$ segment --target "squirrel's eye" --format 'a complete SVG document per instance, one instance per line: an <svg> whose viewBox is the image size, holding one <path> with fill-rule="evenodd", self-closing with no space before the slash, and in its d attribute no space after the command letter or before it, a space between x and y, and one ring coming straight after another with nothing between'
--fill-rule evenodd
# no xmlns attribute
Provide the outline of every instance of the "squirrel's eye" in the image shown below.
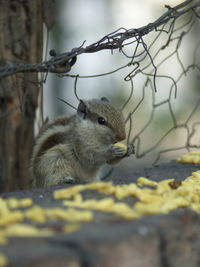
<svg viewBox="0 0 200 267"><path fill-rule="evenodd" d="M98 123L103 125L107 123L106 122L105 118L101 117L98 118Z"/></svg>

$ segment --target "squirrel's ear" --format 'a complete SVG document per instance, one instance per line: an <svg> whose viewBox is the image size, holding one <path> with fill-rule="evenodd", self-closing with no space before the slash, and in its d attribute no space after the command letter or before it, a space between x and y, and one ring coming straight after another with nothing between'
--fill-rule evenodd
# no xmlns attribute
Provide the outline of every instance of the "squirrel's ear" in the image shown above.
<svg viewBox="0 0 200 267"><path fill-rule="evenodd" d="M106 97L102 97L101 100L101 101L110 102Z"/></svg>
<svg viewBox="0 0 200 267"><path fill-rule="evenodd" d="M85 119L88 113L88 108L86 104L83 100L80 100L80 102L78 106L77 113L78 115L84 119Z"/></svg>

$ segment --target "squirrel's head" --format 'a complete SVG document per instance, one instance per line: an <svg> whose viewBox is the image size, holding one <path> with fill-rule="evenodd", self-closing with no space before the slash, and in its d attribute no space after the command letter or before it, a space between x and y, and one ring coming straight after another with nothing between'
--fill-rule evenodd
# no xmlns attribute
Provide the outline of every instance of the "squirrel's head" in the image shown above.
<svg viewBox="0 0 200 267"><path fill-rule="evenodd" d="M107 98L104 97L99 100L100 99L84 100L80 100L80 101L77 112L79 117L83 120L87 121L88 123L88 127L92 127L95 128L95 133L101 137L107 139L105 143L114 143L125 139L126 136L125 131L125 125L124 118L122 113L116 106L109 102Z"/></svg>

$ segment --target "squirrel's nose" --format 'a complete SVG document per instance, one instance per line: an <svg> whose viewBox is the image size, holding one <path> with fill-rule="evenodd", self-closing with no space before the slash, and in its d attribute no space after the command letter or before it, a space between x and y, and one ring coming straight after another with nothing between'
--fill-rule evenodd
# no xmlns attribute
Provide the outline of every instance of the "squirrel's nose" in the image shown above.
<svg viewBox="0 0 200 267"><path fill-rule="evenodd" d="M116 136L116 142L118 142L124 140L126 137L125 131L124 133L122 133Z"/></svg>

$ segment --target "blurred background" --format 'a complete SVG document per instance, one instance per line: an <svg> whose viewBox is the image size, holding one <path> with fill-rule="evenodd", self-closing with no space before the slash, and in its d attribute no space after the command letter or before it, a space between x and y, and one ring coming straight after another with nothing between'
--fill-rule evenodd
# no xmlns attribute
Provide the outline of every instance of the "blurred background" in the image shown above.
<svg viewBox="0 0 200 267"><path fill-rule="evenodd" d="M174 159L191 149L200 148L200 108L198 102L200 95L200 80L199 69L194 66L199 65L200 45L199 22L191 22L191 13L181 17L176 21L171 42L167 44L169 34L162 32L157 39L158 32L154 31L148 34L143 38L157 67L156 84L156 93L155 91L153 74L155 74L155 70L148 55L141 62L140 69L145 71L137 71L133 77L127 81L123 79L133 71L134 66L124 68L112 74L97 77L77 78L77 91L79 98L91 99L105 96L121 108L132 92L132 97L123 110L126 118L132 112L131 129L129 120L127 124L127 133L130 132L130 140L136 147L137 155L125 160L118 165L113 175L119 170L123 171L130 167L143 167L148 166L155 162L159 163ZM56 2L56 22L50 33L45 29L46 35L44 46L44 59L49 59L49 50L54 48L58 54L69 51L73 48L81 46L85 40L84 47L98 41L104 36L122 27L126 29L137 28L144 26L154 21L168 10L163 5L176 6L178 1L148 0L133 1L129 0L104 0L100 1L88 0L61 0ZM95 53L81 54L78 58L76 63L72 68L69 74L84 76L91 76L109 72L128 64L131 60L136 43L125 46L124 52L129 58L117 49L113 51L105 50ZM58 116L71 114L75 111L61 102L56 97L62 98L77 107L78 101L74 94L74 78L66 76L61 78L54 74L48 74L43 90L44 120L47 116L50 120ZM170 29L170 24L167 24L165 30Z"/></svg>

